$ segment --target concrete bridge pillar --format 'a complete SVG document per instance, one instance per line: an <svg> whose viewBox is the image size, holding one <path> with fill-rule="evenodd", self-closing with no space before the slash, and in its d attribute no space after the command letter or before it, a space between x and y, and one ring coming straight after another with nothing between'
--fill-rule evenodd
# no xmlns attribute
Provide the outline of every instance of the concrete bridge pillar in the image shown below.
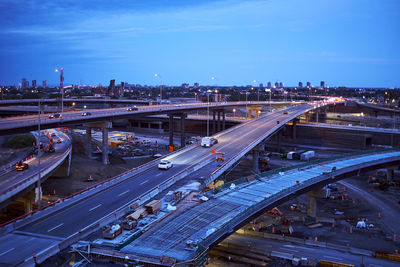
<svg viewBox="0 0 400 267"><path fill-rule="evenodd" d="M317 110L315 114L316 114L316 122L319 122L319 110Z"/></svg>
<svg viewBox="0 0 400 267"><path fill-rule="evenodd" d="M393 168L387 168L386 177L388 182L392 182L394 178L394 173L395 167L391 167Z"/></svg>
<svg viewBox="0 0 400 267"><path fill-rule="evenodd" d="M296 140L297 136L297 121L299 121L295 118L293 121L293 134L292 139L295 140Z"/></svg>
<svg viewBox="0 0 400 267"><path fill-rule="evenodd" d="M71 149L67 158L68 162L67 173L68 178L70 175L71 168L72 156L72 146Z"/></svg>
<svg viewBox="0 0 400 267"><path fill-rule="evenodd" d="M218 118L217 123L217 131L220 132L221 130L221 111L218 111L217 114Z"/></svg>
<svg viewBox="0 0 400 267"><path fill-rule="evenodd" d="M173 141L173 127L174 129L173 125L174 121L173 118L173 114L169 114L169 146L172 146L172 148L174 144Z"/></svg>
<svg viewBox="0 0 400 267"><path fill-rule="evenodd" d="M308 204L307 211L307 215L312 217L315 218L316 218L317 214L317 198L324 197L324 190L321 189L323 188L319 188L309 191L307 194L307 200Z"/></svg>
<svg viewBox="0 0 400 267"><path fill-rule="evenodd" d="M36 188L35 191L31 191L24 195L21 199L22 201L24 206L24 210L25 214L30 213L33 209L33 204L35 201L35 194ZM40 199L41 201L41 198Z"/></svg>
<svg viewBox="0 0 400 267"><path fill-rule="evenodd" d="M103 129L102 127L102 161L104 165L108 165L110 162L109 163L108 150L108 128L104 127Z"/></svg>
<svg viewBox="0 0 400 267"><path fill-rule="evenodd" d="M277 152L280 152L281 150L281 144L282 134L282 130L279 130L278 134L277 132Z"/></svg>
<svg viewBox="0 0 400 267"><path fill-rule="evenodd" d="M259 172L259 152L258 150L254 150L252 151L253 155L253 171L258 174Z"/></svg>
<svg viewBox="0 0 400 267"><path fill-rule="evenodd" d="M216 111L213 111L213 127L212 134L211 135L216 133Z"/></svg>
<svg viewBox="0 0 400 267"><path fill-rule="evenodd" d="M92 158L92 154L91 156L92 150L91 144L92 138L92 128L90 127L86 127L86 153L89 158Z"/></svg>
<svg viewBox="0 0 400 267"><path fill-rule="evenodd" d="M222 130L225 130L225 111L226 110L222 111Z"/></svg>
<svg viewBox="0 0 400 267"><path fill-rule="evenodd" d="M185 120L186 114L184 113L182 113L180 117L180 123L181 139L181 147L185 147Z"/></svg>

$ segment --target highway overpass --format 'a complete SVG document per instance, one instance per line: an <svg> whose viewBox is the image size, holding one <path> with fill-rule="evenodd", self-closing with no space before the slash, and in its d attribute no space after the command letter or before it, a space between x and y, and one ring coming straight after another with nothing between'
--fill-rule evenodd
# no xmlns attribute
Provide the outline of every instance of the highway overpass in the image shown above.
<svg viewBox="0 0 400 267"><path fill-rule="evenodd" d="M121 249L121 254L142 263L162 264L162 256L170 257L178 263L182 262L191 263L195 265L201 265L205 263L208 248L218 243L227 236L266 211L289 199L308 191L347 177L360 171L393 165L400 165L400 151L388 150L386 151L377 151L332 159L304 164L300 166L271 171L260 175L253 181L236 185L234 189L230 189L226 184L226 189L205 202L199 201L194 203L190 206L177 211L164 219L159 223L148 228L140 237ZM97 255L103 255L99 251Z"/></svg>
<svg viewBox="0 0 400 267"><path fill-rule="evenodd" d="M15 165L10 168L0 171L0 208L4 208L12 202L34 189L38 185L39 173L39 168L42 182L46 180L59 166L63 164L65 160L68 160L68 171L71 163L72 147L71 141L68 135L60 131L52 131L56 136L52 138L62 140L62 143L54 143L55 153L41 153L41 161L39 167L37 154L24 162L29 163L29 168L22 171L17 171ZM33 192L26 201L27 212L30 212L32 208L32 202L34 202L35 195Z"/></svg>

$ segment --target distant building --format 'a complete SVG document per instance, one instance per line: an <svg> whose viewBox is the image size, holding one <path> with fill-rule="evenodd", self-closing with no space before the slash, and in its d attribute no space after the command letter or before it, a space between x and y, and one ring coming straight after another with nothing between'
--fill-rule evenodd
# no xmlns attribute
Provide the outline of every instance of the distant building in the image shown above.
<svg viewBox="0 0 400 267"><path fill-rule="evenodd" d="M38 87L37 86L36 80L32 80L32 87L34 88Z"/></svg>
<svg viewBox="0 0 400 267"><path fill-rule="evenodd" d="M323 81L320 82L320 87L323 88L325 88L325 82Z"/></svg>
<svg viewBox="0 0 400 267"><path fill-rule="evenodd" d="M311 83L309 82L305 83L308 85L305 87L310 88L311 88Z"/></svg>
<svg viewBox="0 0 400 267"><path fill-rule="evenodd" d="M199 83L195 82L197 83L194 83L193 88L198 89L199 87Z"/></svg>
<svg viewBox="0 0 400 267"><path fill-rule="evenodd" d="M269 90L272 86L271 87L271 82L269 82L267 83L267 87Z"/></svg>
<svg viewBox="0 0 400 267"><path fill-rule="evenodd" d="M28 88L29 86L29 80L28 82L26 78L22 78L21 87L22 88Z"/></svg>
<svg viewBox="0 0 400 267"><path fill-rule="evenodd" d="M109 85L107 94L108 96L112 96L114 95L115 85L115 78L114 80L110 80L110 84Z"/></svg>
<svg viewBox="0 0 400 267"><path fill-rule="evenodd" d="M182 83L181 88L186 89L190 86L189 85L188 83Z"/></svg>
<svg viewBox="0 0 400 267"><path fill-rule="evenodd" d="M275 86L274 84L275 88L279 88L279 83L277 82L275 82Z"/></svg>
<svg viewBox="0 0 400 267"><path fill-rule="evenodd" d="M260 83L259 86L260 90L261 89L264 87L263 83Z"/></svg>
<svg viewBox="0 0 400 267"><path fill-rule="evenodd" d="M42 87L45 88L47 87L47 81L45 80L43 80Z"/></svg>
<svg viewBox="0 0 400 267"><path fill-rule="evenodd" d="M283 88L284 85L283 82L280 82L279 84L279 88Z"/></svg>
<svg viewBox="0 0 400 267"><path fill-rule="evenodd" d="M301 82L299 82L298 85L299 88L303 88L303 83Z"/></svg>

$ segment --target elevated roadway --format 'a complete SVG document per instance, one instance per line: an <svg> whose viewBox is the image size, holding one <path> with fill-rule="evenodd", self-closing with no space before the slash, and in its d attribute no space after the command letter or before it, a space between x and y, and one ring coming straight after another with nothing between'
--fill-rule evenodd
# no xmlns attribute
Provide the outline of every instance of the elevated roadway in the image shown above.
<svg viewBox="0 0 400 267"><path fill-rule="evenodd" d="M133 169L114 179L66 200L47 209L36 213L22 220L11 223L1 229L4 235L0 241L0 263L9 264L31 263L33 253L40 255L42 260L64 248L80 238L84 237L84 233L89 233L104 224L104 218L111 218L116 211L123 213L123 208L127 206L149 192L154 196L158 192L166 188L165 184L171 185L179 178L183 179L188 175L200 170L206 177L205 184L216 178L231 167L259 143L267 139L285 125L285 123L319 106L304 104L273 112L215 135L220 141L214 148L225 153L226 163L219 167L215 162L215 155L212 155L210 149L194 146L189 147L182 151L171 155L167 157L175 166L167 171L158 170L157 165L158 161L154 161L139 168ZM188 107L183 105L176 107L164 107L172 111L193 109L192 104ZM35 244L28 246L30 238L35 238ZM13 240L27 240L17 244ZM207 108L203 104L194 108ZM149 109L149 113L158 111ZM235 105L234 102L226 105ZM159 105L157 109L163 109ZM119 111L125 114L127 111ZM25 239L20 237L25 235Z"/></svg>
<svg viewBox="0 0 400 267"><path fill-rule="evenodd" d="M104 99L99 98L95 99L71 99L65 98L64 97L63 102L70 105L75 102L76 103L84 103L107 104L124 104L133 105L137 104L144 105L148 105L153 101L145 100L140 100L118 99ZM15 100L0 100L0 106L4 106L21 105L21 104L26 105L38 105L38 99L17 99ZM54 105L60 103L60 99L42 99L40 100L42 104L52 104Z"/></svg>
<svg viewBox="0 0 400 267"><path fill-rule="evenodd" d="M43 181L60 166L64 162L66 158L71 157L72 150L71 141L67 134L60 131L53 131L56 136L52 138L62 140L62 143L54 143L55 153L41 153L40 169L38 162L38 157L35 156L25 161L29 166L28 169L21 171L16 170L15 166L7 169L0 172L0 208L3 208L35 187L39 177L39 169L41 173L41 181Z"/></svg>
<svg viewBox="0 0 400 267"><path fill-rule="evenodd" d="M214 109L220 109L232 107L239 107L269 105L269 102L259 101L261 102L230 102L196 103L168 105L144 106L138 106L138 111L128 111L126 107L105 109L96 109L84 110L92 113L90 116L82 116L82 111L72 111L64 112L62 118L49 119L49 115L41 115L41 127L44 129L61 127L62 126L68 126L81 125L86 123L110 121L117 119L140 117L152 115L164 114L185 113L197 110ZM31 115L27 116L22 116L0 119L0 135L32 131L37 129L38 121L39 120L38 115ZM299 102L289 102L292 104L299 104ZM288 102L282 102L283 105Z"/></svg>
<svg viewBox="0 0 400 267"><path fill-rule="evenodd" d="M389 150L391 151L377 151L333 159L329 159L324 162L305 164L285 170L271 171L259 176L256 180L247 183L236 185L234 189L227 189L217 194L209 200L203 203L199 202L192 207L178 211L168 217L158 224L154 225L133 242L120 250L130 258L141 259L147 262L159 264L161 256L173 257L178 262L188 262L193 260L197 263L201 263L209 247L219 242L224 238L232 233L251 220L280 203L312 189L334 181L342 179L361 170L365 170L393 164L398 165L400 161L400 151ZM194 243L194 246L187 246Z"/></svg>

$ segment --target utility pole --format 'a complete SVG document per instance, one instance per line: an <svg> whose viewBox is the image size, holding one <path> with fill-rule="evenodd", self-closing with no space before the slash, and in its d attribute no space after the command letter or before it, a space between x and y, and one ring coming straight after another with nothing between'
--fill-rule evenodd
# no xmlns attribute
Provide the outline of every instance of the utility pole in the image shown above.
<svg viewBox="0 0 400 267"><path fill-rule="evenodd" d="M60 72L60 83L61 99L61 113L63 117L63 105L64 91L63 86L64 78L63 71L64 69L62 68L54 70L57 72Z"/></svg>
<svg viewBox="0 0 400 267"><path fill-rule="evenodd" d="M40 100L39 98L38 107L38 133L39 135L37 143L38 149L38 188L38 208L42 207L41 206L41 172L40 161L41 157L40 144L41 131L40 126L41 120L40 122L41 109L41 105Z"/></svg>

